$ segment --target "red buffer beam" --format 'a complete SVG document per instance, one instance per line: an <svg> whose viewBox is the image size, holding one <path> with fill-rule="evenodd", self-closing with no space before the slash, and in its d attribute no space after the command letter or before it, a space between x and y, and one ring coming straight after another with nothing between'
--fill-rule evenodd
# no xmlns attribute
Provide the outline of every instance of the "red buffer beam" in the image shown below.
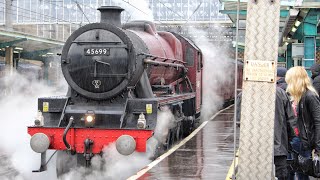
<svg viewBox="0 0 320 180"><path fill-rule="evenodd" d="M146 152L146 143L148 139L153 135L153 131L149 130L126 130L108 129L86 128L70 128L67 134L67 140L74 151L78 153L84 153L84 141L87 139L91 139L93 142L92 153L97 154L102 152L103 148L116 141L120 136L125 135L129 135L133 137L136 142L136 151L141 152ZM37 133L43 133L47 135L50 141L49 149L62 150L68 150L63 142L63 135L65 128L57 128L35 127L28 127L28 133L32 136Z"/></svg>

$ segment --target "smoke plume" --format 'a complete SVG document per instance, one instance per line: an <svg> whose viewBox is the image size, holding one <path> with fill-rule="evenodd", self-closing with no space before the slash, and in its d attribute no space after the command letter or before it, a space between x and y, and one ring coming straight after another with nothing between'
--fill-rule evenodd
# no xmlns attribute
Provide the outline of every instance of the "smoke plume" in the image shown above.
<svg viewBox="0 0 320 180"><path fill-rule="evenodd" d="M154 136L150 138L147 142L147 150L145 153L135 152L131 155L127 156L122 155L116 150L115 143L107 146L103 151L103 155L101 156L96 155L91 161L92 166L89 170L83 167L74 169L65 175L60 178L63 180L71 180L75 179L88 180L97 180L112 179L119 180L126 179L131 176L151 162L151 158L152 159L160 153L162 153L157 150L161 147L162 149L163 144L166 143L166 136L167 138L169 128L173 128L175 126L174 121L174 117L169 108L164 106L160 112L158 112L157 123L154 133Z"/></svg>
<svg viewBox="0 0 320 180"><path fill-rule="evenodd" d="M4 173L2 178L15 179L40 179L47 178L48 180L53 179L52 170L50 170L52 164L48 164L49 168L48 172L36 174L32 174L32 170L37 170L40 166L40 155L32 151L29 144L30 140L30 136L27 132L27 126L32 126L37 112L37 98L52 95L61 95L66 93L59 94L54 88L49 87L43 82L41 82L31 74L29 75L21 75L13 71L13 73L0 79L1 88L0 111L1 116L0 120L1 124L0 129L0 141L2 142L0 146L0 155L9 159L8 163L0 168L11 168L11 172L15 172L17 176L8 176ZM49 152L47 156L50 156L51 152Z"/></svg>
<svg viewBox="0 0 320 180"><path fill-rule="evenodd" d="M107 179L114 180L125 179L129 177L150 162L145 153L141 153L135 152L129 156L125 156L118 153L116 149L114 142L103 150L103 155L101 156L97 155L91 159L92 167L89 169L82 167L74 169L70 172L62 177L61 179L66 180L80 179L83 180L102 180Z"/></svg>
<svg viewBox="0 0 320 180"><path fill-rule="evenodd" d="M234 90L231 88L233 83L232 78L234 74L233 63L229 57L228 59L227 49L229 48L226 46L219 46L210 42L208 38L208 32L201 30L193 28L189 28L188 30L191 34L192 39L195 43L201 50L203 54L203 80L202 78L203 95L202 99L203 101L201 110L202 120L209 120L212 116L218 109L222 107L224 100L223 93L228 92L232 94ZM231 87L228 89L225 87Z"/></svg>
<svg viewBox="0 0 320 180"><path fill-rule="evenodd" d="M127 19L124 20L128 21L143 20L153 21L153 14L150 8L149 7L149 1L147 0L112 0L114 4L115 4L123 8L129 14Z"/></svg>

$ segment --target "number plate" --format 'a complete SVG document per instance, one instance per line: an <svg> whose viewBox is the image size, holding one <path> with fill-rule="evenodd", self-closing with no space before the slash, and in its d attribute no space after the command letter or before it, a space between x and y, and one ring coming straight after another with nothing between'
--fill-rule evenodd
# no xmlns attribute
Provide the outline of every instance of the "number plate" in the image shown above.
<svg viewBox="0 0 320 180"><path fill-rule="evenodd" d="M109 56L110 54L110 48L96 47L98 48L93 47L95 48L84 48L84 55L89 56Z"/></svg>

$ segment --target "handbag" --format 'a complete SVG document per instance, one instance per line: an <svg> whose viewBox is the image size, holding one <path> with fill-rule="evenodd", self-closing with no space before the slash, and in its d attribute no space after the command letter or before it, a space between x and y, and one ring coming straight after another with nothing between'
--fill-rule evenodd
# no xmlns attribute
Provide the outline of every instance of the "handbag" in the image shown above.
<svg viewBox="0 0 320 180"><path fill-rule="evenodd" d="M290 166L293 171L296 172L302 173L311 176L313 176L314 172L313 166L313 162L312 158L308 157L304 157L297 152L298 151L292 150L293 156L293 160L290 162L289 163Z"/></svg>

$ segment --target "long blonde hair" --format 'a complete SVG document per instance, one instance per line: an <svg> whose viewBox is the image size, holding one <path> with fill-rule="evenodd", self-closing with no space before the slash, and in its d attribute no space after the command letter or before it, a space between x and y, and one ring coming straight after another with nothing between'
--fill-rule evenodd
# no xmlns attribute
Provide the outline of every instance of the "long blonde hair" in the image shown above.
<svg viewBox="0 0 320 180"><path fill-rule="evenodd" d="M303 94L308 90L312 91L313 92L318 96L318 94L317 92L312 85L307 73L305 69L304 68L300 66L296 66L289 69L286 74L285 79L288 85L287 88L287 93L288 91L293 98L293 100L298 104Z"/></svg>

